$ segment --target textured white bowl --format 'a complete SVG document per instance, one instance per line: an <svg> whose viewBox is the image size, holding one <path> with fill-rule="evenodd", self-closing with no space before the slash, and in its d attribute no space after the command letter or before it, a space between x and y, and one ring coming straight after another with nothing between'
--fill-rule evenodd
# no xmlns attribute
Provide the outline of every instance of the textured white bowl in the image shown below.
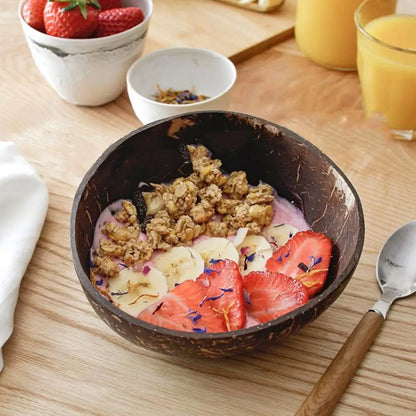
<svg viewBox="0 0 416 416"><path fill-rule="evenodd" d="M86 39L67 39L50 36L32 28L22 19L21 10L26 0L21 0L19 6L19 18L29 47L34 60L38 68L47 81L63 99L73 104L88 106L98 106L114 100L122 93L126 85L126 73L131 65L142 53L149 24L153 9L152 0L121 0L124 7L135 6L141 8L144 14L144 21L138 25L124 32L107 37Z"/></svg>
<svg viewBox="0 0 416 416"><path fill-rule="evenodd" d="M230 60L221 54L206 49L186 47L178 47L155 51L140 58L132 65L127 74L127 89L131 104L136 115L143 124L191 111L210 110L227 110L230 102L231 91L236 79L236 68ZM155 101L155 96L158 92L157 85L162 89L189 90L194 89L194 93L209 96L206 100L189 104L168 104Z"/></svg>

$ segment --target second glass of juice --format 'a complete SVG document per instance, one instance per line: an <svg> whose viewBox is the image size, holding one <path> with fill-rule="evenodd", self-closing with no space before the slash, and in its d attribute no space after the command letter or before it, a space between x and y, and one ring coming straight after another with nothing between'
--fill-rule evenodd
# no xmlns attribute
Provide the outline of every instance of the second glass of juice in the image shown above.
<svg viewBox="0 0 416 416"><path fill-rule="evenodd" d="M391 130L394 137L409 140L416 139L416 2L407 0L367 0L356 10L355 21L357 26L358 50L357 61L364 108L367 117L376 112L383 116Z"/></svg>
<svg viewBox="0 0 416 416"><path fill-rule="evenodd" d="M297 0L295 28L295 35L297 43L302 52L315 62L323 66L334 69L345 70L356 70L356 31L354 21L354 12L363 0Z"/></svg>

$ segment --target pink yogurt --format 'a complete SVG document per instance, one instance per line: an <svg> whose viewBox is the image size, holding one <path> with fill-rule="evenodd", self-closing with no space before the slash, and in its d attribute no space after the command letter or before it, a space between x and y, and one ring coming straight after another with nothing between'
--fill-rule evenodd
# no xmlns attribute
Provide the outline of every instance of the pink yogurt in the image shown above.
<svg viewBox="0 0 416 416"><path fill-rule="evenodd" d="M289 224L296 228L300 231L305 231L310 229L309 225L306 221L304 216L301 210L284 198L275 195L275 200L273 201L272 206L274 211L274 215L272 221L272 225L283 224Z"/></svg>
<svg viewBox="0 0 416 416"><path fill-rule="evenodd" d="M289 224L301 231L309 230L310 228L301 210L284 198L276 195L272 205L274 213L271 225L284 224ZM98 246L100 239L107 238L100 230L105 223L112 222L122 225L114 218L113 213L117 212L122 209L122 200L118 200L111 204L103 210L97 221L94 232L94 238L90 253L91 261L93 260L95 251ZM96 285L104 289L107 284L107 278L96 274L95 279ZM138 270L142 270L146 267L152 268L154 264L151 258L148 262L138 266ZM202 234L193 241L194 245L211 237ZM250 327L259 324L256 320L252 318L247 319L246 327ZM114 262L119 265L121 271L125 266L120 259L114 259ZM147 237L145 233L141 232L139 236L139 240L147 241ZM234 241L235 235L227 237L230 241ZM216 215L215 220L220 222L220 216ZM158 250L155 250L154 256L158 255Z"/></svg>

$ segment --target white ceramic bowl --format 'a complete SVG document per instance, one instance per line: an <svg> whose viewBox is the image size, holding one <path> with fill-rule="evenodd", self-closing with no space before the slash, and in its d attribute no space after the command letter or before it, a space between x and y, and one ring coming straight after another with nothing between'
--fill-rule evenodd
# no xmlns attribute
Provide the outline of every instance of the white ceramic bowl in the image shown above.
<svg viewBox="0 0 416 416"><path fill-rule="evenodd" d="M64 100L76 105L95 106L102 105L115 99L122 93L126 85L126 73L131 65L142 53L147 32L153 8L152 0L121 0L124 7L135 6L141 8L145 17L142 23L124 32L105 37L86 39L67 39L54 37L38 31L29 26L22 18L21 10L26 0L21 0L19 6L19 18L29 47L34 60L38 68L47 81Z"/></svg>
<svg viewBox="0 0 416 416"><path fill-rule="evenodd" d="M233 63L226 57L216 52L205 49L188 47L178 47L155 51L142 57L133 64L127 74L127 89L131 104L136 115L143 124L191 111L210 110L227 110L230 102L231 90L236 80L236 69ZM155 98L158 92L158 84L163 91L171 88L175 90L193 90L195 94L202 94L210 98L199 102L187 104L169 104L157 102Z"/></svg>

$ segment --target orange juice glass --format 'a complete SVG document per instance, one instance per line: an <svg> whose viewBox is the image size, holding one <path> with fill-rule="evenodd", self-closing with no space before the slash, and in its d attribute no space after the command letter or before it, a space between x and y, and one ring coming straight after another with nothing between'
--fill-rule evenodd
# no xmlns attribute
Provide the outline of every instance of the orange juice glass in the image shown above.
<svg viewBox="0 0 416 416"><path fill-rule="evenodd" d="M383 115L395 138L410 140L416 139L416 2L412 3L412 7L403 13L397 13L398 8L403 4L410 4L409 0L366 0L356 11L355 19L357 27L358 52L357 56L358 70L362 92L364 109L367 116L376 113Z"/></svg>
<svg viewBox="0 0 416 416"><path fill-rule="evenodd" d="M356 30L354 22L354 13L357 7L361 4L363 0L297 0L295 28L295 35L297 43L302 52L315 62L323 66L334 69L345 70L356 70Z"/></svg>

